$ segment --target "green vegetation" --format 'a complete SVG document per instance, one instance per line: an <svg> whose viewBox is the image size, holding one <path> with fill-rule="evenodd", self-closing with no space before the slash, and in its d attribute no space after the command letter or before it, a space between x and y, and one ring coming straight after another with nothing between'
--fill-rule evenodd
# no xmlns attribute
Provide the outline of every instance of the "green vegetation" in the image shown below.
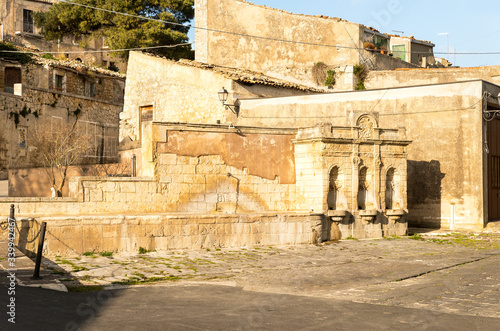
<svg viewBox="0 0 500 331"><path fill-rule="evenodd" d="M113 284L122 285L134 285L152 283L156 282L175 281L179 280L182 278L175 276L172 275L160 277L154 277L148 278L143 275L139 275L141 276L136 276L130 277L126 280L113 282Z"/></svg>
<svg viewBox="0 0 500 331"><path fill-rule="evenodd" d="M41 57L45 59L56 60L51 53L46 53L41 56Z"/></svg>
<svg viewBox="0 0 500 331"><path fill-rule="evenodd" d="M351 235L350 235L345 239L348 240L356 240L356 241L360 239L355 238Z"/></svg>
<svg viewBox="0 0 500 331"><path fill-rule="evenodd" d="M100 253L101 256L106 257L111 257L113 254L113 252L104 251Z"/></svg>
<svg viewBox="0 0 500 331"><path fill-rule="evenodd" d="M155 251L153 250L148 250L142 247L139 247L139 254L145 254L151 252Z"/></svg>
<svg viewBox="0 0 500 331"><path fill-rule="evenodd" d="M358 79L358 84L357 82L356 90L365 90L365 80L367 75L367 71L366 67L362 64L358 64L354 66L354 71L353 69L354 74Z"/></svg>
<svg viewBox="0 0 500 331"><path fill-rule="evenodd" d="M335 84L336 83L335 72L334 70L328 70L327 72L327 76L325 82L325 86L327 86L330 88L332 88Z"/></svg>
<svg viewBox="0 0 500 331"><path fill-rule="evenodd" d="M423 240L443 245L458 245L478 250L500 249L500 236L496 235L486 234L475 234L453 233L449 233L449 234L431 237L426 238L419 235L420 240ZM408 237L411 239L418 239L416 238ZM416 237L417 235L412 236Z"/></svg>
<svg viewBox="0 0 500 331"><path fill-rule="evenodd" d="M90 257L94 256L94 252L85 252L81 255L85 256L89 256Z"/></svg>
<svg viewBox="0 0 500 331"><path fill-rule="evenodd" d="M424 240L420 234L416 233L414 234L413 235L408 237L408 239L417 240Z"/></svg>
<svg viewBox="0 0 500 331"><path fill-rule="evenodd" d="M26 64L32 61L32 55L28 53L13 53L13 52L19 51L13 44L4 42L0 42L0 59L5 59L17 61L22 64Z"/></svg>
<svg viewBox="0 0 500 331"><path fill-rule="evenodd" d="M159 0L155 1L123 0L75 0L73 2L100 8L154 19L159 21L149 20L102 11L57 1L47 12L37 12L33 15L36 26L43 29L43 36L48 40L61 40L65 36L74 36L79 39L80 46L87 46L93 38L105 40L105 45L114 50L132 48L161 46L185 43L188 41L187 33L189 28L178 24L185 24L194 18L194 0ZM190 45L178 47L151 49L147 51L173 59L193 57ZM126 58L128 52L119 52L120 57ZM170 24L163 22L172 22L177 24Z"/></svg>

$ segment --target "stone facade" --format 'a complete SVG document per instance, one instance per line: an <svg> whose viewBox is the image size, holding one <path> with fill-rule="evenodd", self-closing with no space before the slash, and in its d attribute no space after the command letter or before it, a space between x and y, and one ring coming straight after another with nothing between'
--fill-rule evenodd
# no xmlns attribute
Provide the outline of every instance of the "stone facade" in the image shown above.
<svg viewBox="0 0 500 331"><path fill-rule="evenodd" d="M195 30L196 52L196 61L229 67L244 68L261 71L271 76L312 86L317 86L312 74L313 65L323 61L336 75L335 90L353 90L356 82L352 74L352 67L363 62L371 69L413 68L417 66L410 61L402 61L388 55L390 36L377 32L370 28L335 17L298 15L267 7L255 5L241 0L195 0L196 25L201 28ZM364 48L365 42L373 43L380 48L368 50ZM386 41L381 49L378 40ZM284 42L275 40L290 40L294 42ZM216 32L223 31L230 33ZM257 36L250 37L244 35Z"/></svg>
<svg viewBox="0 0 500 331"><path fill-rule="evenodd" d="M85 47L80 46L78 38L72 37L66 37L59 42L50 42L45 40L41 34L39 29L34 25L33 21L30 17L30 13L41 11L48 11L55 1L53 0L2 0L0 3L0 25L3 33L1 41L8 41L20 46L26 47L44 52L57 52L53 57L82 61L87 64L105 68L112 67L117 67L122 72L126 72L126 62L105 52L106 48L102 39L98 39L90 40ZM94 51L85 54L81 51ZM99 50L104 50L104 52L94 52Z"/></svg>
<svg viewBox="0 0 500 331"><path fill-rule="evenodd" d="M78 130L92 136L86 158L91 163L116 160L117 156L119 115L123 106L123 100L124 80L123 76L103 70L93 70L81 64L40 59L35 59L32 63L21 65L14 62L4 61L0 62L0 119L7 150L4 161L8 168L26 167L29 163L30 132L35 126L39 129L50 130L55 126L70 123L75 120L78 114L79 126ZM97 152L102 149L103 153Z"/></svg>
<svg viewBox="0 0 500 331"><path fill-rule="evenodd" d="M413 86L448 83L481 79L499 85L500 83L500 66L490 66L488 67L456 68L436 69L410 69L390 70L370 71L366 77L365 84L368 89L377 89L407 86Z"/></svg>
<svg viewBox="0 0 500 331"><path fill-rule="evenodd" d="M488 191L488 178L494 175L487 169L490 155L485 147L486 135L490 129L483 117L483 109L498 109L498 101L496 97L500 92L500 87L483 81L469 81L456 83L355 92L348 92L300 97L241 100L239 120L233 123L236 127L249 125L267 127L296 127L313 125L319 121L330 122L340 126L355 126L358 118L365 113L372 114L381 127L395 128L401 126L406 128L407 138L413 142L408 148L408 219L411 225L451 228L480 229L490 220L496 219L488 216L487 196L493 194ZM491 140L497 141L498 137L490 137L488 141L492 144Z"/></svg>
<svg viewBox="0 0 500 331"><path fill-rule="evenodd" d="M181 62L170 61L164 58L137 52L130 52L126 86L124 111L120 116L120 141L128 139L132 141L139 141L141 134L140 130L141 116L152 116L152 121L215 124L219 123L228 124L236 120L237 116L230 109L223 106L219 100L217 94L223 86L229 92L229 99L226 103L233 104L238 99L264 97L291 96L309 94L320 91L311 88L277 79L270 78L258 72L248 70L219 67L186 60ZM151 114L147 114L150 108Z"/></svg>

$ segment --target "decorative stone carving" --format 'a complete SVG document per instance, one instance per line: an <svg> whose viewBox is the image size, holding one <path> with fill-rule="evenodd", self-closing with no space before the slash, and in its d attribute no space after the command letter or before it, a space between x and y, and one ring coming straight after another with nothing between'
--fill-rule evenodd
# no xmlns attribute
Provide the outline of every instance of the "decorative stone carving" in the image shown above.
<svg viewBox="0 0 500 331"><path fill-rule="evenodd" d="M371 117L365 115L360 117L357 122L357 126L359 127L359 138L362 139L368 139L373 138L373 136L375 124Z"/></svg>

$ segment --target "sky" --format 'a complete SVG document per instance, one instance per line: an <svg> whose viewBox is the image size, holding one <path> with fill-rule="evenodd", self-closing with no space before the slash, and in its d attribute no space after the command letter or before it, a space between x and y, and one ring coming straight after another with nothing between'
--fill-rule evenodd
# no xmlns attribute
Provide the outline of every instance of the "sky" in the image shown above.
<svg viewBox="0 0 500 331"><path fill-rule="evenodd" d="M402 30L405 36L413 36L417 39L430 41L435 44L434 53L448 53L448 41L451 52L463 53L480 52L495 52L499 53L495 55L484 55L436 54L436 56L446 58L454 64L462 67L492 65L500 65L500 11L498 0L456 0L452 1L428 0L312 0L305 1L288 0L252 0L253 3L283 10L298 14L321 15L341 18L352 22L374 27L383 33L394 34L401 34ZM189 37L194 37L192 30Z"/></svg>

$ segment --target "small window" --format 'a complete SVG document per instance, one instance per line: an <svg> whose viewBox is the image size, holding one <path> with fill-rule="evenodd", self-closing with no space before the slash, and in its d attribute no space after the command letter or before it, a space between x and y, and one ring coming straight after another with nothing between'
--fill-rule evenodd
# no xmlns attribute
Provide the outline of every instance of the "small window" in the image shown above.
<svg viewBox="0 0 500 331"><path fill-rule="evenodd" d="M14 93L14 85L17 84L22 83L22 79L21 68L8 67L6 69L5 67L4 78L4 91L10 93Z"/></svg>
<svg viewBox="0 0 500 331"><path fill-rule="evenodd" d="M96 83L92 81L93 82L87 82L87 96L92 98L96 96Z"/></svg>
<svg viewBox="0 0 500 331"><path fill-rule="evenodd" d="M57 74L55 76L54 83L54 87L57 91L61 91L61 93L64 89L64 76Z"/></svg>
<svg viewBox="0 0 500 331"><path fill-rule="evenodd" d="M32 11L31 10L23 9L23 32L32 33L34 33L34 26L33 22Z"/></svg>

